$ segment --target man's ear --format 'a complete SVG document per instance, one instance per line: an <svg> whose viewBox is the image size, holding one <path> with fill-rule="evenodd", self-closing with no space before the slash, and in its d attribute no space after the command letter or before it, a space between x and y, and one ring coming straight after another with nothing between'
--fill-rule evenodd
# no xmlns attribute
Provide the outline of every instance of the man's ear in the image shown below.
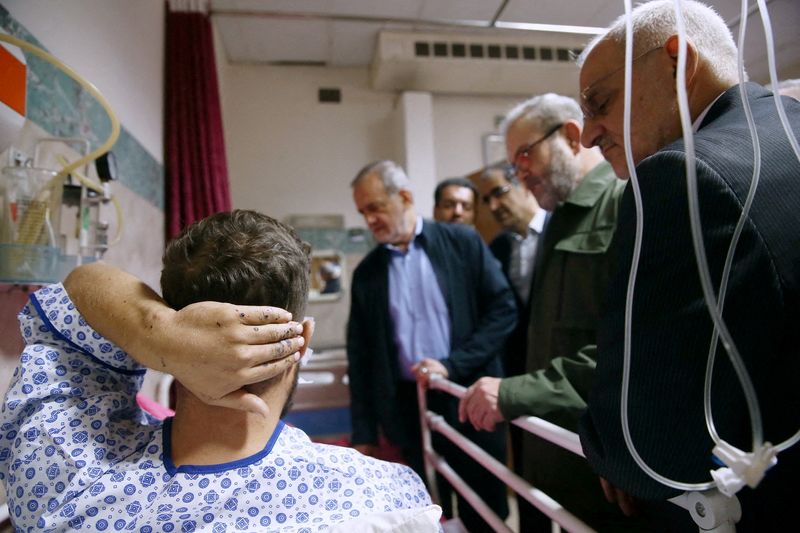
<svg viewBox="0 0 800 533"><path fill-rule="evenodd" d="M305 355L306 351L309 346L311 338L313 334L315 327L315 321L313 317L305 317L302 323L303 329L302 335L305 341L303 346L300 351L301 356Z"/></svg>
<svg viewBox="0 0 800 533"><path fill-rule="evenodd" d="M687 86L690 86L694 79L698 66L698 55L696 47L690 39L686 39L686 80ZM679 51L679 37L677 34L669 37L665 43L664 48L672 61L673 67L673 74L677 69Z"/></svg>
<svg viewBox="0 0 800 533"><path fill-rule="evenodd" d="M563 126L567 143L571 151L576 155L579 153L581 145L581 126L576 120L568 120Z"/></svg>
<svg viewBox="0 0 800 533"><path fill-rule="evenodd" d="M398 192L402 200L404 205L408 206L413 204L413 194L410 190L406 189L400 189Z"/></svg>

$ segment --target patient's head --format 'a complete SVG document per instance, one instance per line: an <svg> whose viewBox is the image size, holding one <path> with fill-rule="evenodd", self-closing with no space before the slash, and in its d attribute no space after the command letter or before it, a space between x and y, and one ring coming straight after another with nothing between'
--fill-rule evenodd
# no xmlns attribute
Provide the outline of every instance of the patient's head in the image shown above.
<svg viewBox="0 0 800 533"><path fill-rule="evenodd" d="M168 305L177 310L199 301L214 301L245 305L269 305L286 309L295 317L303 317L308 293L310 261L308 244L300 240L291 228L268 216L250 210L236 210L210 216L188 227L168 245L164 254L161 284L163 296Z"/></svg>
<svg viewBox="0 0 800 533"><path fill-rule="evenodd" d="M309 289L310 246L301 240L290 227L268 216L250 210L236 210L210 216L189 226L168 245L164 254L161 284L163 297L169 306L177 310L197 302L214 301L242 305L274 306L286 309L295 317L303 317ZM285 374L247 388L260 395L275 383L287 378ZM293 389L297 376L296 365L288 374L288 385Z"/></svg>

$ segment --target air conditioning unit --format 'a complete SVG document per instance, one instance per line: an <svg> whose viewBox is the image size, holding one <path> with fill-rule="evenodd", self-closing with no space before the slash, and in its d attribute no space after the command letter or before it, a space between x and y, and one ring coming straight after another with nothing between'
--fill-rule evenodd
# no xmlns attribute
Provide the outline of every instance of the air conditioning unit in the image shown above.
<svg viewBox="0 0 800 533"><path fill-rule="evenodd" d="M554 92L575 96L578 91L578 69L573 60L589 39L586 35L542 32L510 33L506 35L456 34L384 31L379 33L377 45L371 66L371 79L373 88L379 90L409 90L456 94L511 95L530 95L546 92Z"/></svg>

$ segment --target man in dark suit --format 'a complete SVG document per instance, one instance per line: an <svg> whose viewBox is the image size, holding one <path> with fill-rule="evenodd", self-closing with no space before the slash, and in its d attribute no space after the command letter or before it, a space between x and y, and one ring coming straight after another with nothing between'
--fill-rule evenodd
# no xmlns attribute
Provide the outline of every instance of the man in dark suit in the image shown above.
<svg viewBox="0 0 800 533"><path fill-rule="evenodd" d="M354 271L347 339L353 432L352 441L356 448L367 454L374 453L379 430L402 449L406 459L418 473L423 471L415 378L426 384L429 374L437 373L467 386L482 376L501 376L500 352L517 321L513 296L496 260L473 229L461 224L434 224L417 216L405 172L392 161L380 161L363 168L352 182L354 201L379 245L366 256ZM457 472L502 518L508 514L505 485L456 448L434 434L434 445ZM505 459L505 427L491 433L479 433L467 424L458 424L456 398L434 391L428 393L432 410L442 413L447 421L503 463ZM459 516L469 531L483 531L489 528L463 498L459 498Z"/></svg>
<svg viewBox="0 0 800 533"><path fill-rule="evenodd" d="M505 376L513 376L524 373L526 364L529 299L539 238L544 228L547 212L540 209L533 194L518 180L511 165L499 164L486 168L478 182L481 201L504 230L489 243L489 248L500 263L504 274L513 290L518 311L517 326L508 341L503 357ZM523 459L523 446L524 430L510 424L509 432L514 472L524 476ZM520 513L520 519L527 518L524 513Z"/></svg>
<svg viewBox="0 0 800 533"><path fill-rule="evenodd" d="M724 347L717 339L701 282L693 249L686 179L687 151L677 110L676 78L679 46L673 2L665 0L643 4L634 10L633 76L631 149L643 205L641 249L632 308L628 421L632 443L645 465L670 480L691 483L711 482L709 471L720 467L711 456L716 442L709 435L704 414L704 378L709 353L715 354L710 407L718 437L749 453L762 440L754 434L742 388ZM682 9L687 31L685 86L692 120L702 238L715 300L722 300L720 286L725 260L741 217L741 235L733 253L721 316L741 357L759 403L764 442L783 443L800 428L800 396L796 387L800 372L798 310L800 303L800 184L800 166L777 115L775 95L756 84L738 85L736 47L724 21L704 4L684 0ZM636 242L637 215L631 186L622 198L616 238L620 253L617 271L611 282L607 312L600 327L596 376L581 429L581 440L588 459L602 479L607 495L629 512L635 510L633 498L660 502L683 491L654 480L634 459L625 441L620 416L625 346L627 288ZM623 89L625 22L621 19L584 51L580 81L585 123L582 139L584 146L599 146L619 177L631 176L623 149ZM736 531L767 531L793 528L799 450L795 447L777 454L777 463L755 489L745 488L737 495L744 511ZM757 126L761 158L759 182L752 204L742 218L754 172L754 151L743 104L749 104ZM788 98L781 98L796 137L800 129L800 104ZM692 529L692 525L666 526L669 530ZM645 511L657 505L640 502Z"/></svg>
<svg viewBox="0 0 800 533"><path fill-rule="evenodd" d="M539 208L534 195L519 182L513 171L513 167L504 164L490 167L481 175L479 182L480 199L504 230L491 241L489 248L500 263L503 271L514 293L519 315L517 327L509 340L504 359L504 367L505 375L516 375L524 372L525 368L526 341L528 324L528 303L533 275L538 239L543 230L547 212Z"/></svg>

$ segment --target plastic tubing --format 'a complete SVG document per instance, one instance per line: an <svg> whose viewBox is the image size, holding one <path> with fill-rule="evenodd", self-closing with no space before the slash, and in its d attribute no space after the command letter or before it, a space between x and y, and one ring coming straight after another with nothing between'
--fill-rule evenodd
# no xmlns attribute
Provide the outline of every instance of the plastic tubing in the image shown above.
<svg viewBox="0 0 800 533"><path fill-rule="evenodd" d="M797 139L790 127L781 98L778 95L778 81L776 65L774 53L774 42L769 14L764 0L757 0L762 22L764 28L770 77L775 98L776 107L782 124L788 140L799 162L800 160L800 152ZM794 435L785 441L775 446L776 450L780 452L800 442L800 429Z"/></svg>
<svg viewBox="0 0 800 533"><path fill-rule="evenodd" d="M636 210L636 222L634 248L632 257L630 274L628 280L625 313L622 389L620 409L623 435L628 450L637 465L649 476L664 485L685 491L706 490L715 487L714 482L700 483L685 483L669 479L655 471L640 456L631 437L628 415L628 408L631 358L632 326L632 316L635 285L641 251L643 228L643 205L632 153L630 134L631 120L632 69L633 47L633 32L631 14L631 0L624 0L626 21L624 92L624 129L623 133L625 154L633 192Z"/></svg>
<svg viewBox="0 0 800 533"><path fill-rule="evenodd" d="M713 292L701 231L695 167L695 158L691 120L685 86L686 50L686 36L680 0L675 0L676 24L679 37L679 49L676 81L683 137L686 151L687 180L692 238L706 304L715 326L710 354L714 353L717 335L721 336L745 392L753 433L754 450L762 445L762 437L760 413L754 389L721 315L721 309L733 255L737 243L757 186L757 178L760 167L760 156L754 167L754 176L746 203L731 242L723 271L723 282L720 289L721 297L719 307ZM637 213L637 221L633 256L626 301L621 417L624 439L633 459L644 472L657 481L667 486L682 490L705 490L715 487L714 482L696 483L686 483L670 479L654 471L639 455L631 438L628 414L628 401L630 374L632 313L636 277L640 255L643 230L643 209L630 142L633 35L630 0L625 0L626 28L625 100L624 109L624 139L626 159L630 172ZM710 418L710 378L714 359L710 359L707 366L704 402L707 426L715 442L720 440ZM748 123L754 142L754 153L758 154L758 143L754 124L748 108ZM739 58L740 77L744 75L741 52Z"/></svg>
<svg viewBox="0 0 800 533"><path fill-rule="evenodd" d="M13 36L0 33L0 41L7 42L23 50L31 53L53 65L69 76L94 97L108 115L111 125L111 131L105 142L95 150L63 168L42 190L46 190L60 184L68 175L81 166L91 162L110 150L120 135L120 123L109 103L93 84L81 77L78 73L51 54L28 42Z"/></svg>
<svg viewBox="0 0 800 533"><path fill-rule="evenodd" d="M778 96L778 81L774 50L774 41L769 14L764 0L757 0L765 36L768 59L768 64L773 93L776 95L775 102L778 113L788 139L797 158L800 162L800 150L797 139L790 127L782 101Z"/></svg>
<svg viewBox="0 0 800 533"><path fill-rule="evenodd" d="M757 131L750 104L746 94L745 84L746 80L743 55L749 7L748 0L742 0L742 7L740 19L740 29L738 39L738 62L739 90L753 145L753 174L749 190L727 252L720 285L718 311L722 314L734 254L751 208L760 179L761 159L761 149ZM715 325L709 350L704 389L704 411L708 431L715 443L719 444L722 440L715 428L711 406L711 392L712 378L718 338L718 331ZM762 430L754 426L753 441L754 450L758 447L757 438ZM690 201L697 201L697 197L690 197Z"/></svg>

